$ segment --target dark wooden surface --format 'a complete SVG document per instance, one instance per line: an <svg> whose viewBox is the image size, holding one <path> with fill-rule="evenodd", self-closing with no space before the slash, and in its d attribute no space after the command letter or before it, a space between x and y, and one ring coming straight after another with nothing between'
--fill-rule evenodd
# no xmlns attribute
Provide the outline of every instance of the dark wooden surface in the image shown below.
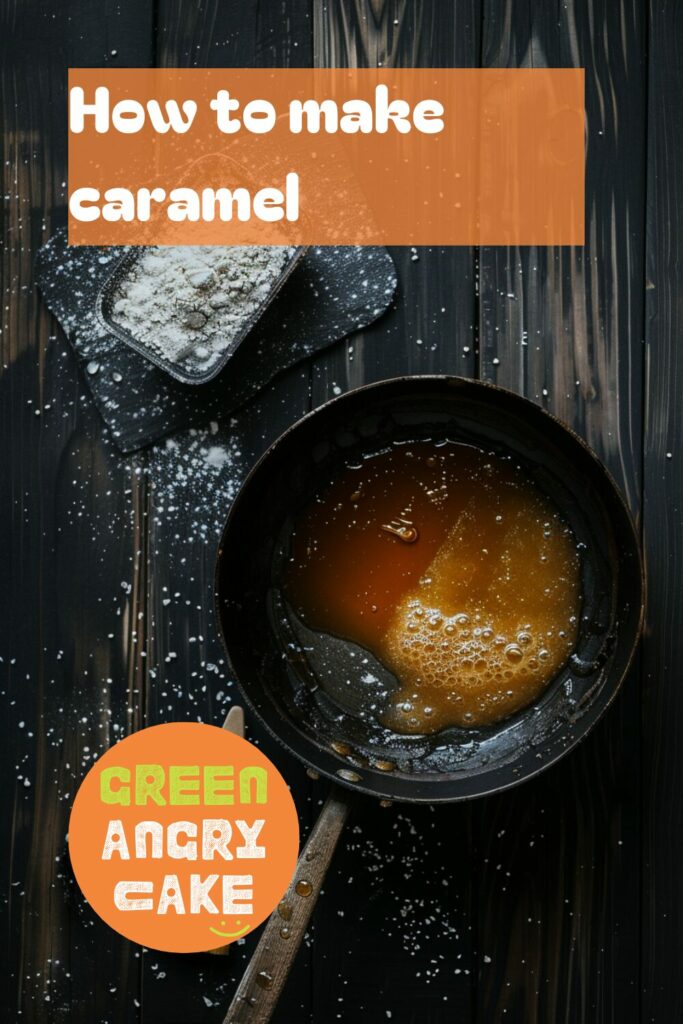
<svg viewBox="0 0 683 1024"><path fill-rule="evenodd" d="M282 428L337 390L404 372L447 371L491 379L530 396L572 424L601 454L622 486L643 531L649 578L649 616L640 659L609 715L577 752L543 776L506 795L451 808L377 808L368 801L354 813L277 1016L278 1024L492 1024L673 1024L683 1019L679 964L683 926L683 716L680 576L683 568L682 495L683 271L683 5L673 0L431 0L61 0L1 0L0 18L3 229L0 406L0 690L5 728L2 756L5 902L3 1020L89 1024L213 1024L221 1019L254 939L221 957L168 955L138 950L111 932L85 907L71 879L65 842L70 801L91 760L121 734L146 724L190 718L219 723L236 692L225 677L210 602L216 519L244 468ZM161 446L121 460L97 416L68 348L32 288L32 257L64 212L66 67L107 65L284 66L288 65L585 66L587 143L587 232L585 249L396 250L401 286L394 309L375 325L289 373L214 436L242 452L235 480L226 468L214 492L203 494L177 474L191 462L198 438L184 433L172 451ZM326 790L249 725L291 782L306 830Z"/></svg>

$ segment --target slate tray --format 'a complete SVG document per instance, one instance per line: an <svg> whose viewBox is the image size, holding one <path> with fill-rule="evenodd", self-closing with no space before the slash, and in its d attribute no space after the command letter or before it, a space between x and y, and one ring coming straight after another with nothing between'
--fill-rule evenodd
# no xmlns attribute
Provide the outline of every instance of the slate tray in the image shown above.
<svg viewBox="0 0 683 1024"><path fill-rule="evenodd" d="M174 380L104 326L98 312L101 291L125 249L121 248L68 247L66 231L60 231L37 253L36 280L49 309L54 313L74 349L96 403L121 452L132 452L178 429L202 425L226 415L255 394L278 373L378 318L388 308L396 287L396 272L390 255L383 247L335 247L311 248L220 374L206 384L189 386Z"/></svg>

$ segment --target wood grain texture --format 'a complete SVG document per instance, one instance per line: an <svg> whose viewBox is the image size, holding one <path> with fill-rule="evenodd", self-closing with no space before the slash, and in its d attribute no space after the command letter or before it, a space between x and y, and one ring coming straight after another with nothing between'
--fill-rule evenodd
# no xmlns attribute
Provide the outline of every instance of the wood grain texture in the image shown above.
<svg viewBox="0 0 683 1024"><path fill-rule="evenodd" d="M683 116L680 100L683 83L683 9L679 3L658 1L650 4L650 77L647 258L646 269L647 327L646 423L644 453L644 536L649 585L648 613L643 648L644 688L643 735L643 870L642 1023L683 1020L683 995L679 981L680 950L683 939L683 874L680 867L683 838L683 776L679 728L682 710L680 680L683 672L681 568L683 557L683 414L681 410L683 296Z"/></svg>
<svg viewBox="0 0 683 1024"><path fill-rule="evenodd" d="M2 633L0 654L7 729L2 751L5 792L8 913L3 1019L35 1022L72 1019L134 1022L138 1015L134 1000L139 993L139 961L130 945L110 931L85 906L73 883L66 848L68 813L75 789L93 758L139 719L135 696L136 662L117 615L128 602L120 583L131 578L141 527L138 486L128 466L122 465L84 393L73 359L35 295L32 278L32 258L64 210L66 169L66 68L71 64L96 66L111 60L114 37L123 59L141 65L149 61L152 36L151 5L143 2L124 13L69 0L57 12L50 4L1 5L0 43L3 78L1 113L5 245L2 258L2 367L0 402L3 459L0 519L4 538L13 538L2 562Z"/></svg>
<svg viewBox="0 0 683 1024"><path fill-rule="evenodd" d="M398 248L391 250L400 276L394 310L374 325L316 359L313 364L312 401L314 406L349 388L401 374L447 372L471 377L475 366L476 336L475 253L468 248ZM429 0L408 3L403 0L334 0L328 3L314 3L313 48L315 66L346 67L477 66L480 41L480 5L474 0L450 4Z"/></svg>
<svg viewBox="0 0 683 1024"><path fill-rule="evenodd" d="M646 138L645 12L635 0L598 2L577 0L561 5L485 0L482 54L485 66L586 67L587 152L585 248L483 249L480 266L481 375L532 398L573 426L601 455L625 491L636 516L641 503L644 157ZM492 963L480 976L477 1021L507 1019L533 1022L638 1020L640 833L639 692L637 671L632 673L616 706L575 755L534 782L507 796L484 802L480 807L481 911L477 929L477 944L489 953Z"/></svg>

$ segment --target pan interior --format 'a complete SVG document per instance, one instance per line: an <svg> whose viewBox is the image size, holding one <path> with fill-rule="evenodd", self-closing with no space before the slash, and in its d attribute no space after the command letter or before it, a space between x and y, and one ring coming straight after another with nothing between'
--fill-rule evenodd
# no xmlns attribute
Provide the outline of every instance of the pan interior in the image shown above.
<svg viewBox="0 0 683 1024"><path fill-rule="evenodd" d="M285 652L295 646L315 688L340 711L374 724L374 740L394 734L435 735L454 725L471 728L499 722L534 700L572 654L580 612L580 552L558 509L532 485L517 458L440 440L396 444L350 465L324 488L289 535L285 533L277 547L273 583L279 601L271 622Z"/></svg>
<svg viewBox="0 0 683 1024"><path fill-rule="evenodd" d="M451 799L508 784L553 760L590 725L588 710L605 701L625 651L616 641L621 631L637 632L638 565L628 518L604 471L572 435L528 403L481 385L448 386L448 382L427 379L419 383L399 382L366 390L364 402L352 393L297 426L277 444L249 480L233 512L224 541L220 583L222 621L230 658L249 700L276 735L327 775L400 798L427 799L435 783L450 784L436 798ZM402 735L386 730L367 711L375 688L396 685L392 676L366 649L333 636L321 637L305 627L286 603L281 584L292 522L342 466L394 443L422 441L463 443L503 456L512 453L532 482L554 503L573 532L581 554L582 609L574 653L534 704L487 728L450 727L430 735Z"/></svg>

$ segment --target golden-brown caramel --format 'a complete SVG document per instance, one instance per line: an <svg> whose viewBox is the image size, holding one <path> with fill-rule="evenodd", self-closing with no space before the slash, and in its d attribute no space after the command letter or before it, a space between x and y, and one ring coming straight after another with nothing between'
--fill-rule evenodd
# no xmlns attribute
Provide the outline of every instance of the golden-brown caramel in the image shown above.
<svg viewBox="0 0 683 1024"><path fill-rule="evenodd" d="M573 534L556 509L513 461L463 444L420 442L398 445L349 467L302 514L295 526L285 588L292 605L310 628L342 637L368 648L396 677L400 687L389 695L379 717L384 725L398 733L432 733L450 725L472 726L494 724L535 699L567 660L576 640L580 601L580 565Z"/></svg>

